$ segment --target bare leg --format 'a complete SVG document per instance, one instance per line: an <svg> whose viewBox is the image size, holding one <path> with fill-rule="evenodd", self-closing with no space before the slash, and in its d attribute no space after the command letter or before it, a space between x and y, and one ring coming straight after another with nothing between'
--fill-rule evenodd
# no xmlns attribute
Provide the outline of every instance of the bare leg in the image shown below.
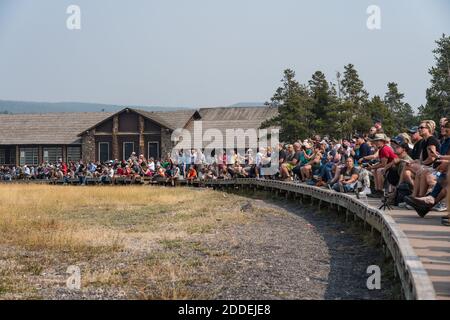
<svg viewBox="0 0 450 320"><path fill-rule="evenodd" d="M383 189L384 168L380 168L375 171L377 171L376 180L378 185L378 189L376 190L382 191Z"/></svg>
<svg viewBox="0 0 450 320"><path fill-rule="evenodd" d="M420 191L420 182L422 171L418 171L416 174L414 181L414 186L412 194L412 197L417 197Z"/></svg>
<svg viewBox="0 0 450 320"><path fill-rule="evenodd" d="M440 202L444 199L446 198L447 194L447 189L445 188L443 188L436 199L435 200L435 204L439 203Z"/></svg>
<svg viewBox="0 0 450 320"><path fill-rule="evenodd" d="M414 182L413 175L412 171L408 170L409 169L404 169L400 182L405 182L411 184L414 188Z"/></svg>

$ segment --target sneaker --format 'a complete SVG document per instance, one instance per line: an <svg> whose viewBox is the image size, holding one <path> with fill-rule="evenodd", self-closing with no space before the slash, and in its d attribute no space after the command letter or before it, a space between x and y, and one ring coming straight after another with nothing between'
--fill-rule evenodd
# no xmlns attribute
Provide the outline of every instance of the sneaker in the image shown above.
<svg viewBox="0 0 450 320"><path fill-rule="evenodd" d="M447 211L447 207L445 203L445 202L440 201L442 202L440 202L431 209L434 211L440 212Z"/></svg>
<svg viewBox="0 0 450 320"><path fill-rule="evenodd" d="M407 204L404 202L402 202L398 204L398 207L401 208L406 208Z"/></svg>
<svg viewBox="0 0 450 320"><path fill-rule="evenodd" d="M367 197L372 198L382 198L383 194L384 193L380 191L376 191L375 193L368 194Z"/></svg>
<svg viewBox="0 0 450 320"><path fill-rule="evenodd" d="M359 191L359 195L362 196L366 196L372 194L371 189L369 187L365 187L360 193Z"/></svg>
<svg viewBox="0 0 450 320"><path fill-rule="evenodd" d="M431 196L424 196L426 197L415 198L415 202L428 205L434 206L435 202L435 198Z"/></svg>

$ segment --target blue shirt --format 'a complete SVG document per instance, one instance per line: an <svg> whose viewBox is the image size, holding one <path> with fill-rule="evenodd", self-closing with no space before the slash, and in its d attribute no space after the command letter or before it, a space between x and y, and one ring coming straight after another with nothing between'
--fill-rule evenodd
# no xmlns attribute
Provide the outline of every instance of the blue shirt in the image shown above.
<svg viewBox="0 0 450 320"><path fill-rule="evenodd" d="M440 154L443 155L447 155L448 152L450 148L450 137L446 138L442 143L440 149Z"/></svg>

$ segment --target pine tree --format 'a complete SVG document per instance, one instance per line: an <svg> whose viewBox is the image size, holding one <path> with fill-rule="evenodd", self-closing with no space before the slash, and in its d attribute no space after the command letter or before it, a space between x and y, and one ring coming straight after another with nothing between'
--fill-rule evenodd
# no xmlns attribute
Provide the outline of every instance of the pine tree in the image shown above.
<svg viewBox="0 0 450 320"><path fill-rule="evenodd" d="M393 135L399 133L396 129L395 122L393 115L389 108L381 98L381 97L377 95L372 98L368 104L367 110L368 116L367 118L371 120L374 119L378 119L382 121L384 132L388 135ZM374 123L370 122L369 127Z"/></svg>
<svg viewBox="0 0 450 320"><path fill-rule="evenodd" d="M436 41L437 47L433 51L436 63L437 64L428 71L431 76L431 85L426 92L427 102L425 106L420 109L420 116L422 119L427 118L437 121L442 117L449 116L450 112L450 37L443 34L441 38Z"/></svg>
<svg viewBox="0 0 450 320"><path fill-rule="evenodd" d="M326 133L336 138L341 138L345 137L347 138L352 135L353 131L353 124L354 106L351 102L347 101L339 102L341 101L337 101L330 106L326 115L328 122L328 129Z"/></svg>
<svg viewBox="0 0 450 320"><path fill-rule="evenodd" d="M309 95L306 87L298 83L295 79L295 72L290 69L286 69L282 81L282 86L279 87L271 99L270 105L277 106L279 111L279 115L264 122L260 127L264 128L275 125L280 126L280 141L290 142L308 137L311 133L311 124L313 121L313 114L310 112L313 105L313 101Z"/></svg>
<svg viewBox="0 0 450 320"><path fill-rule="evenodd" d="M342 90L344 94L344 99L352 103L356 106L360 106L365 103L368 99L368 94L364 87L364 83L359 77L358 73L353 64L349 64L344 67L344 77L341 83L342 87Z"/></svg>
<svg viewBox="0 0 450 320"><path fill-rule="evenodd" d="M389 82L387 86L388 86L388 90L385 95L384 102L392 116L394 121L394 131L398 133L406 131L410 127L415 123L415 117L411 106L407 103L403 102L404 97L403 93L399 92L397 83Z"/></svg>
<svg viewBox="0 0 450 320"><path fill-rule="evenodd" d="M367 110L368 98L369 96L367 92L364 88L364 83L359 77L359 75L353 64L349 64L344 67L344 74L343 79L341 83L343 95L343 99L346 105L345 109L351 109L352 129L353 133L356 132L362 132L365 124L369 123L367 117ZM351 131L348 135L352 135Z"/></svg>
<svg viewBox="0 0 450 320"><path fill-rule="evenodd" d="M327 112L330 111L330 105L334 104L337 99L335 86L332 84L327 82L325 75L320 71L316 71L312 76L312 78L309 82L310 95L313 100L313 104L312 111L314 119L312 125L313 133L325 134L329 134L328 130L329 128L329 122L327 118Z"/></svg>

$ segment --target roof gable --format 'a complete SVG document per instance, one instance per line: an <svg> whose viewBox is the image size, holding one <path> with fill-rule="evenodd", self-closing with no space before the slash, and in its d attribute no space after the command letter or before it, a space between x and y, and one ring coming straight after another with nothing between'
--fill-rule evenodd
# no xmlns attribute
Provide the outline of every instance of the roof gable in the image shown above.
<svg viewBox="0 0 450 320"><path fill-rule="evenodd" d="M148 112L138 109L129 108L125 108L113 114L112 114L106 118L103 119L97 123L84 130L77 135L81 136L85 134L86 132L91 130L112 119L114 116L119 115L125 112L133 112L137 114L142 115L143 117L148 119L159 124L164 127L170 129L174 130L173 129L170 124L169 124L162 118L157 115L156 112Z"/></svg>

